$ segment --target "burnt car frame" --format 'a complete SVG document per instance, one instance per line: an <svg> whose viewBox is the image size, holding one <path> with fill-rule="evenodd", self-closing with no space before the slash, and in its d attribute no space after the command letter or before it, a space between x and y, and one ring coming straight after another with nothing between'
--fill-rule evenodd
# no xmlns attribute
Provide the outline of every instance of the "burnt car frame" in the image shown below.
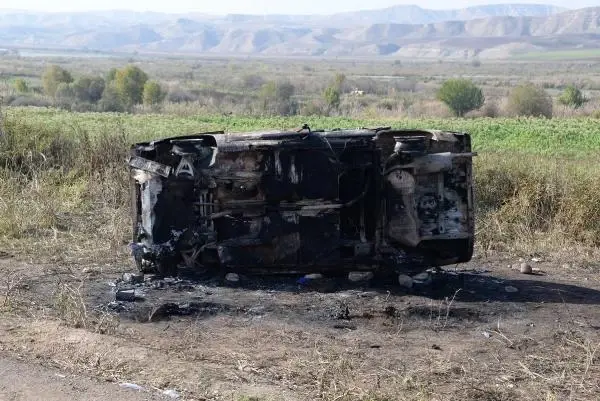
<svg viewBox="0 0 600 401"><path fill-rule="evenodd" d="M179 266L204 271L280 273L314 273L387 270L399 273L416 273L428 268L469 261L473 254L474 230L471 141L469 134L434 130L397 130L389 128L313 131L307 125L298 131L285 131L238 133L211 132L139 143L132 146L129 162L131 178L133 230L132 253L140 271L169 275L176 274Z"/></svg>

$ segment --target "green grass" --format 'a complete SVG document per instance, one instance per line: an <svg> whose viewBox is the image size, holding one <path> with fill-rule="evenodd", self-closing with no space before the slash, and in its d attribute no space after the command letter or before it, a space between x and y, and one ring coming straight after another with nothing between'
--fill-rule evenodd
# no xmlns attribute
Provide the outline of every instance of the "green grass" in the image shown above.
<svg viewBox="0 0 600 401"><path fill-rule="evenodd" d="M511 151L542 155L578 156L583 157L600 152L600 120L589 118L548 119L530 118L503 118L493 119L485 118L463 119L454 118L446 119L427 118L421 119L393 119L361 120L338 117L298 117L202 116L183 117L168 115L133 115L102 113L73 113L51 109L19 108L10 108L6 110L7 118L21 122L31 128L31 135L36 135L36 126L40 132L59 130L63 135L76 138L85 135L92 137L102 134L122 133L131 142L212 130L224 130L230 132L277 129L295 129L307 122L313 129L328 128L345 128L391 126L395 128L429 128L467 132L472 135L474 150L481 152Z"/></svg>

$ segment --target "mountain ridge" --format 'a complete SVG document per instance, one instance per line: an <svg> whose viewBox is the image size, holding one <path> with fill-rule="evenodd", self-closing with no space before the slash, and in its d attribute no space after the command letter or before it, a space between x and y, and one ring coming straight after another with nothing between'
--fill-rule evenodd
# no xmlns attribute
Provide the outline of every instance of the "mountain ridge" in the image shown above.
<svg viewBox="0 0 600 401"><path fill-rule="evenodd" d="M139 52L191 54L306 56L357 56L447 58L505 58L522 52L564 49L600 49L600 7L563 11L553 6L512 4L481 6L455 10L429 10L416 6L396 6L386 9L328 15L328 22L319 22L320 15L306 21L300 21L295 16L288 21L286 16L201 16L191 13L184 16L177 14L145 13L125 12L115 16L115 12L95 13L59 13L53 14L33 13L17 15L0 12L0 47L46 47L117 52ZM407 11L408 7L415 13L425 13L430 22L415 24L388 21L404 21L390 9ZM528 16L520 15L527 12L539 15ZM479 14L488 15L480 18L470 18ZM508 15L489 15L501 12ZM336 18L345 21L336 23Z"/></svg>

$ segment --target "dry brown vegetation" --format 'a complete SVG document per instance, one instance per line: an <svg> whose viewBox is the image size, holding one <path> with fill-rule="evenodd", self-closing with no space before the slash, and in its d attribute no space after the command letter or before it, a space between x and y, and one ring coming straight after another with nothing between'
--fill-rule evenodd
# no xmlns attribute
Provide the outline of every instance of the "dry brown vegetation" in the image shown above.
<svg viewBox="0 0 600 401"><path fill-rule="evenodd" d="M600 345L597 329L597 248L600 243L600 174L593 151L582 155L535 152L535 143L518 153L512 147L479 153L475 168L478 256L470 267L489 266L497 275L473 290L482 297L469 302L451 292L440 299L401 295L382 291L359 296L351 291L335 294L270 292L239 289L230 292L217 288L213 298L203 292L203 299L230 303L214 316L191 317L144 324L125 319L104 307L109 293L105 283L132 269L127 245L130 233L128 178L124 162L131 141L153 137L154 132L139 133L126 124L101 125L92 134L74 113L59 124L44 124L25 110L22 114L0 113L0 249L15 259L1 259L0 300L0 351L9 355L35 359L43 363L113 381L132 381L155 389L176 388L188 399L205 400L415 400L487 400L591 400L599 397ZM341 113L382 118L447 112L424 97L398 97L369 94L366 100L345 98ZM505 266L519 258L541 257L551 261L544 267L551 275L538 282L534 276L519 301L502 299L504 285L493 281L520 283ZM194 115L215 110L240 111L239 104L210 101L166 104L162 112ZM327 315L313 314L314 309L335 307L347 303L356 319L346 328L332 328ZM578 298L571 295L577 288L558 288L549 284L569 277L587 281L591 289ZM259 319L249 310L257 305L270 311ZM542 303L546 294L559 294L559 301ZM598 105L590 102L577 114L586 114ZM416 86L433 90L439 81ZM595 147L594 134L581 139ZM570 143L568 135L552 138ZM233 116L227 125L239 129ZM303 85L318 85L308 78ZM282 74L277 63L269 66ZM499 85L498 92L506 93L506 87ZM480 113L494 113L491 106ZM321 71L303 71L321 76Z"/></svg>

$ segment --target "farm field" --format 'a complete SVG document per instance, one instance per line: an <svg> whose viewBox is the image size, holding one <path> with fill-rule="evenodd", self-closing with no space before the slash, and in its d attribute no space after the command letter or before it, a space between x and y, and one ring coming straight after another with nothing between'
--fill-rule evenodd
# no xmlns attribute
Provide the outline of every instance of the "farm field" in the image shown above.
<svg viewBox="0 0 600 401"><path fill-rule="evenodd" d="M298 116L286 117L234 116L208 115L182 116L162 114L77 113L45 108L8 108L5 116L12 123L32 131L26 136L32 140L38 136L42 138L48 134L77 140L84 136L92 139L102 136L119 134L131 142L155 139L206 131L223 130L227 132L237 132L265 130L297 129L306 123L314 129L348 128L390 126L394 128L430 128L471 133L473 140L473 146L476 151L494 152L509 151L542 155L583 157L600 152L600 133L598 129L599 119L587 117L560 118L550 119L525 117L517 118L386 118L359 119L346 117Z"/></svg>

